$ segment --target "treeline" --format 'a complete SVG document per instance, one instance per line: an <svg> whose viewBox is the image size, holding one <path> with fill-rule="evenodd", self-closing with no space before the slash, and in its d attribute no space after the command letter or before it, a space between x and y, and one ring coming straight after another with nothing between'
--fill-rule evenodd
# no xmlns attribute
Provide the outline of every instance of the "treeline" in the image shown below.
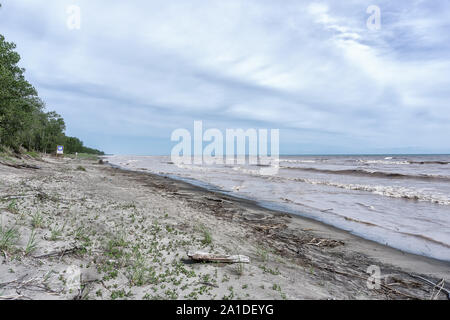
<svg viewBox="0 0 450 320"><path fill-rule="evenodd" d="M64 145L64 149L65 153L78 153L105 154L98 150L86 147L83 144L78 138L65 136L65 131L66 127L63 118L55 112L45 112L45 104L38 96L36 89L25 79L24 74L25 70L19 67L20 55L14 51L16 47L14 43L6 41L4 36L0 34L0 147L7 147L17 152L23 149L30 151L37 151L46 153L55 151L58 145Z"/></svg>

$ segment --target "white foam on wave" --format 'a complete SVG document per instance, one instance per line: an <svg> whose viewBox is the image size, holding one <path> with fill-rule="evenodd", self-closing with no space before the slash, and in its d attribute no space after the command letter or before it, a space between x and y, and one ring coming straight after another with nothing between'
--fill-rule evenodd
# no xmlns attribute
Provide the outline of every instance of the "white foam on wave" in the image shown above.
<svg viewBox="0 0 450 320"><path fill-rule="evenodd" d="M284 159L280 159L279 162L297 163L316 163L316 161L314 160L292 160Z"/></svg>
<svg viewBox="0 0 450 320"><path fill-rule="evenodd" d="M317 185L323 185L341 188L343 189L352 190L371 192L375 194L396 198L402 198L420 201L425 201L434 203L442 205L450 205L450 199L448 196L441 194L433 194L411 188L391 186L382 186L378 185L374 186L358 184L346 184L328 181L324 181L309 179L295 178L291 180Z"/></svg>
<svg viewBox="0 0 450 320"><path fill-rule="evenodd" d="M368 160L358 159L358 162L366 164L380 164L397 165L407 165L412 164L408 161L388 161L391 159L385 158L387 160Z"/></svg>

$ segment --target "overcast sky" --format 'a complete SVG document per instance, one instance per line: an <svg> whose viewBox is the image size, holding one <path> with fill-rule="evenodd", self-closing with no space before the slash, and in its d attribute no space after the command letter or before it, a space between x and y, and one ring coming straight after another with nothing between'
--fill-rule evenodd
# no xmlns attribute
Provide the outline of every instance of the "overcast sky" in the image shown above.
<svg viewBox="0 0 450 320"><path fill-rule="evenodd" d="M280 151L284 154L331 153L450 153L450 1L378 1L344 0L340 1L254 0L107 1L103 0L0 0L0 33L17 44L27 78L37 89L49 109L59 112L66 120L67 134L79 137L88 145L110 153L133 154L168 154L175 143L170 141L171 132L178 128L193 129L193 120L203 120L204 128L255 128L280 129ZM67 26L69 5L78 5L81 10L81 29L70 30ZM370 5L378 5L381 13L381 23L378 31L366 26L371 14L366 11Z"/></svg>

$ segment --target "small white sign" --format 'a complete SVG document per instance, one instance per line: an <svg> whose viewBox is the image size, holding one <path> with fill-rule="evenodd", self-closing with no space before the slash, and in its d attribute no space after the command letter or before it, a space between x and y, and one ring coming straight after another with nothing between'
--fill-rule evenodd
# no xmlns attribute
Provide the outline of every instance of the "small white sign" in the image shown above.
<svg viewBox="0 0 450 320"><path fill-rule="evenodd" d="M63 154L64 148L64 146L57 146L57 154Z"/></svg>

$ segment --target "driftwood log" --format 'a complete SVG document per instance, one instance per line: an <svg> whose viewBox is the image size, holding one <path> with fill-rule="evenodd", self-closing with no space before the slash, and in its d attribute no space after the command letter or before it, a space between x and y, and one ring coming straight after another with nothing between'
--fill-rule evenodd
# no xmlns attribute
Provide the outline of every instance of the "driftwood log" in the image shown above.
<svg viewBox="0 0 450 320"><path fill-rule="evenodd" d="M427 279L417 275L409 274L413 277L419 279L424 282L434 287L433 288L433 289L437 288L441 291L442 291L447 295L447 299L450 300L450 291L445 288L444 287L445 282L443 278L439 283L435 283ZM439 284L442 283L441 285Z"/></svg>
<svg viewBox="0 0 450 320"><path fill-rule="evenodd" d="M26 164L13 164L2 162L0 162L1 165L3 165L20 169L26 168L29 169L36 169L34 170L42 169L39 166Z"/></svg>
<svg viewBox="0 0 450 320"><path fill-rule="evenodd" d="M234 263L250 263L250 261L249 257L242 255L220 255L199 251L195 251L197 252L190 252L187 254L190 259L197 261L213 262Z"/></svg>

